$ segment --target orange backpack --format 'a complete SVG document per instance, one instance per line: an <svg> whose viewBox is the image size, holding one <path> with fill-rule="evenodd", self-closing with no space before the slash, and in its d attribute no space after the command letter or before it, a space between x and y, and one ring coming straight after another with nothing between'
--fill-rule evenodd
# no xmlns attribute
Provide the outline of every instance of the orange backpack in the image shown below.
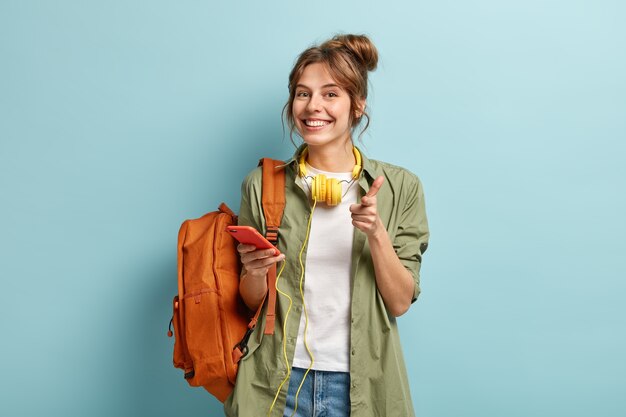
<svg viewBox="0 0 626 417"><path fill-rule="evenodd" d="M201 386L223 403L234 389L239 360L248 353L247 342L256 325L265 300L261 304L254 315L245 305L239 294L239 284L241 265L236 247L237 243L226 230L227 226L237 224L237 217L223 202L217 211L208 213L198 219L186 220L181 226L178 237L178 292L173 301L173 315L168 333L171 338L173 323L175 338L173 358L174 366L184 370L184 376L190 386ZM263 166L263 194L262 201L266 225L266 238L276 246L278 232L285 205L285 180L284 169L275 169L284 162L265 158L258 164ZM276 264L268 271L268 286L265 334L274 334L276 291Z"/></svg>

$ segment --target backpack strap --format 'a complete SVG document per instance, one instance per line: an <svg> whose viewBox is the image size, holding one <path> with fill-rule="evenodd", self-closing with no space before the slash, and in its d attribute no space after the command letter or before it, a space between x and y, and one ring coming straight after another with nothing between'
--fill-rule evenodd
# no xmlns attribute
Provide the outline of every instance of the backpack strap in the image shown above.
<svg viewBox="0 0 626 417"><path fill-rule="evenodd" d="M280 160L275 160L268 158L264 158L259 161L259 166L263 166L262 189L262 204L266 226L265 236L274 246L278 244L278 234L284 211L285 203L285 179L284 162ZM248 351L248 340L256 326L266 298L268 302L266 313L266 322L264 334L274 334L276 313L276 264L273 264L268 271L267 279L268 291L248 325L248 329L242 339L234 348L232 354L233 361L237 363Z"/></svg>
<svg viewBox="0 0 626 417"><path fill-rule="evenodd" d="M266 231L265 236L273 245L277 246L279 237L279 229L283 216L285 205L285 168L284 161L262 158L258 164L263 166L262 203L266 226ZM267 283L268 287L268 306L266 316L266 325L264 330L264 334L273 334L275 325L276 291L276 264L273 264L268 271Z"/></svg>
<svg viewBox="0 0 626 417"><path fill-rule="evenodd" d="M251 320L248 325L248 329L242 339L234 348L232 352L233 363L238 363L242 357L248 353L248 341L252 333L256 326L267 295L267 293L263 299L258 308L255 314ZM275 287L274 290L275 293Z"/></svg>
<svg viewBox="0 0 626 417"><path fill-rule="evenodd" d="M268 272L268 306L266 316L266 325L263 333L269 335L274 334L275 323L276 295L276 264L273 264L270 268Z"/></svg>
<svg viewBox="0 0 626 417"><path fill-rule="evenodd" d="M266 225L266 237L272 244L277 245L278 241L278 233L284 211L285 203L285 179L284 162L279 160L275 160L268 158L262 158L259 163L263 168L262 203Z"/></svg>

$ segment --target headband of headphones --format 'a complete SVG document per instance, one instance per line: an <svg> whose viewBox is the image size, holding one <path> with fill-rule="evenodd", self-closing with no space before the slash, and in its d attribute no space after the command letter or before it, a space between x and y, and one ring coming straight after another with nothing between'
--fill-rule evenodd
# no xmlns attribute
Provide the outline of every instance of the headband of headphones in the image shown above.
<svg viewBox="0 0 626 417"><path fill-rule="evenodd" d="M352 173L352 177L355 181L359 176L362 169L362 160L361 155L357 148L353 145L353 153L356 160L356 164L353 169ZM306 158L308 154L308 147L305 147L300 156L299 161L299 175L302 177L306 176L307 171L306 170Z"/></svg>

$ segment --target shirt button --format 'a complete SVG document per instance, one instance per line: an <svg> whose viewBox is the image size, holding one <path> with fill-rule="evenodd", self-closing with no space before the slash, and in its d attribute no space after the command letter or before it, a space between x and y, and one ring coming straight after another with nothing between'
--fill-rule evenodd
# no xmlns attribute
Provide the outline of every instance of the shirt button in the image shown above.
<svg viewBox="0 0 626 417"><path fill-rule="evenodd" d="M351 352L352 356L354 356L356 352L355 349L351 349L353 350Z"/></svg>

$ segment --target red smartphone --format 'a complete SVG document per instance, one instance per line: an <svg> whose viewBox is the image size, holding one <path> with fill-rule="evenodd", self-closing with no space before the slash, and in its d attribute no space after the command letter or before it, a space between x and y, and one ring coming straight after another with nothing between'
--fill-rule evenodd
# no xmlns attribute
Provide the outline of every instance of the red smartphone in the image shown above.
<svg viewBox="0 0 626 417"><path fill-rule="evenodd" d="M241 243L250 245L254 245L258 249L268 249L272 248L276 250L276 255L280 254L279 250L273 245L263 236L255 229L249 226L227 226L227 230L235 239Z"/></svg>

